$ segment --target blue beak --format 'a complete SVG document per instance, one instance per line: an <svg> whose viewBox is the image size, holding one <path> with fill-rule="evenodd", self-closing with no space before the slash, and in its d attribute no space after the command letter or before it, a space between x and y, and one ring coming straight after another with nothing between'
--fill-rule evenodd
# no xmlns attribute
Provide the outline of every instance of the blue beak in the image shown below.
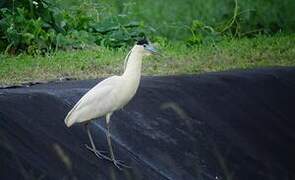
<svg viewBox="0 0 295 180"><path fill-rule="evenodd" d="M155 54L159 53L157 51L152 44L147 44L149 45L145 45L144 49L145 47L145 51L146 50L154 54Z"/></svg>

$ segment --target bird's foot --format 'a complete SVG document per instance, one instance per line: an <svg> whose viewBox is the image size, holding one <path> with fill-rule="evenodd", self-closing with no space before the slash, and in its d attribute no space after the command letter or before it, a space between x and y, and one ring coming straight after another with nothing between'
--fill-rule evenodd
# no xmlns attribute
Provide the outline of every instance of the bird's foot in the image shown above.
<svg viewBox="0 0 295 180"><path fill-rule="evenodd" d="M122 168L132 168L130 166L126 165L123 161L119 160L112 159L111 161L112 161L115 167L116 167L120 170L122 170Z"/></svg>
<svg viewBox="0 0 295 180"><path fill-rule="evenodd" d="M107 157L109 156L104 155L105 151L99 151L93 148L86 144L85 143L85 147L92 152L99 158L102 159L106 159L111 161L111 158Z"/></svg>
<svg viewBox="0 0 295 180"><path fill-rule="evenodd" d="M130 166L126 165L123 161L119 160L113 159L103 154L107 152L103 151L99 151L93 148L86 144L85 143L85 147L92 152L99 158L101 159L105 159L112 162L116 168L117 167L120 170L122 170L122 168L131 168Z"/></svg>

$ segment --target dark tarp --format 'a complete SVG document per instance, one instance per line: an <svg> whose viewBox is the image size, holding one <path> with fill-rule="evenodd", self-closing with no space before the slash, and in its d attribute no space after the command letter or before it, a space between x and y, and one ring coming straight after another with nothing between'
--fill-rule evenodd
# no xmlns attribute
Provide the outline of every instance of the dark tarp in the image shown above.
<svg viewBox="0 0 295 180"><path fill-rule="evenodd" d="M76 125L69 129L64 124L64 117L79 98L100 80L72 81L36 85L28 87L0 89L0 179L76 179L80 180L105 179L158 179L185 179L216 180L220 179L245 180L290 180L295 178L295 68L275 68L246 71L237 71L217 73L211 73L194 76L152 77L143 77L139 90L133 100L123 109L113 114L111 122L111 130L116 157L133 168L120 171L107 161L99 159L85 148L84 144L89 143L85 128L81 125ZM105 134L105 124L103 118L90 125L99 150L108 150Z"/></svg>

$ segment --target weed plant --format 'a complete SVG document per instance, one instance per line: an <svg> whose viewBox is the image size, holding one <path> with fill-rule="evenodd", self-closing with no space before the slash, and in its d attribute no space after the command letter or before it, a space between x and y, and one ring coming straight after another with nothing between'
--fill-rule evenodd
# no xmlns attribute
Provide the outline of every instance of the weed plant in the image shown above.
<svg viewBox="0 0 295 180"><path fill-rule="evenodd" d="M232 38L253 37L262 34L272 35L281 32L292 34L295 30L295 0L284 0L280 1L274 0L226 0L222 1L216 0L172 0L168 1L162 0L155 1L151 0L65 0L2 0L0 3L0 51L12 54L16 54L20 52L25 52L29 54L43 54L55 52L59 49L63 50L93 48L100 46L115 48L127 46L131 45L135 40L143 36L148 36L154 41L179 41L189 46L204 44L213 44L218 42L225 38L232 37Z"/></svg>

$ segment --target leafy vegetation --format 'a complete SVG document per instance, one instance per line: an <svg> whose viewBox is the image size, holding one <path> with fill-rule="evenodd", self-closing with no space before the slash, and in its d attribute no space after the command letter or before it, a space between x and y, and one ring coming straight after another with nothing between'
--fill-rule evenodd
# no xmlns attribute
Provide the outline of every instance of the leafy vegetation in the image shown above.
<svg viewBox="0 0 295 180"><path fill-rule="evenodd" d="M115 48L128 46L141 36L147 35L154 40L161 39L168 39L171 41L180 41L190 46L202 44L213 44L221 40L226 36L241 38L242 37L252 37L258 34L274 34L280 32L293 33L295 30L295 17L294 13L295 5L295 0L285 0L281 1L273 0L226 0L222 1L214 0L174 0L170 1L136 0L129 1L125 0L47 0L4 0L0 2L0 51L12 54L16 54L20 52L25 52L29 54L45 54L55 52L59 49L68 50L72 49L95 48L99 46Z"/></svg>
<svg viewBox="0 0 295 180"><path fill-rule="evenodd" d="M163 56L150 61L145 61L144 74L163 75L195 73L199 72L223 70L238 68L246 68L272 66L294 66L295 62L294 46L295 18L294 12L295 6L295 0L285 0L281 1L273 0L226 0L222 1L214 0L173 0L169 1L135 0L1 0L0 8L0 83L5 84L19 83L24 81L47 80L63 77L72 77L81 79L99 77L121 72L122 59L135 40L143 36L147 36L162 49Z"/></svg>
<svg viewBox="0 0 295 180"><path fill-rule="evenodd" d="M225 0L221 1L215 0L177 0L169 1L135 0L131 10L133 16L144 20L148 24L155 28L155 29L159 35L164 36L170 39L176 39L181 40L186 39L189 35L195 20L213 28L217 32L224 34L240 37L247 36L252 36L258 33L273 34L281 31L294 32L295 28L295 18L293 9L295 8L295 2L291 0L275 1L277 0ZM114 4L120 4L117 0L113 0ZM128 2L126 0L122 2ZM116 9L121 9L117 7Z"/></svg>
<svg viewBox="0 0 295 180"><path fill-rule="evenodd" d="M0 12L0 31L1 41L0 48L14 54L18 51L25 51L30 54L42 54L60 49L76 49L98 45L109 47L121 47L129 44L139 37L143 35L143 24L135 21L130 20L128 16L122 14L121 16L110 16L101 4L90 2L84 2L76 6L71 6L67 8L53 0L22 0L20 1L12 1L12 3L3 3Z"/></svg>
<svg viewBox="0 0 295 180"><path fill-rule="evenodd" d="M164 75L191 74L203 72L221 71L232 69L240 69L260 67L287 66L295 66L295 35L278 35L271 37L265 35L252 38L243 38L239 39L231 38L226 38L214 44L205 44L201 46L195 46L187 47L184 43L178 42L165 41L165 39L158 39L157 45L161 52L162 56L154 56L150 58L144 59L143 72L144 75ZM111 48L97 47L95 49L91 49L64 51L59 51L55 54L46 56L38 55L33 56L29 55L21 54L17 56L7 55L0 55L0 84L15 84L27 81L37 81L50 80L68 77L80 79L86 79L106 76L123 73L123 60L129 49L127 48L119 48L115 50Z"/></svg>

